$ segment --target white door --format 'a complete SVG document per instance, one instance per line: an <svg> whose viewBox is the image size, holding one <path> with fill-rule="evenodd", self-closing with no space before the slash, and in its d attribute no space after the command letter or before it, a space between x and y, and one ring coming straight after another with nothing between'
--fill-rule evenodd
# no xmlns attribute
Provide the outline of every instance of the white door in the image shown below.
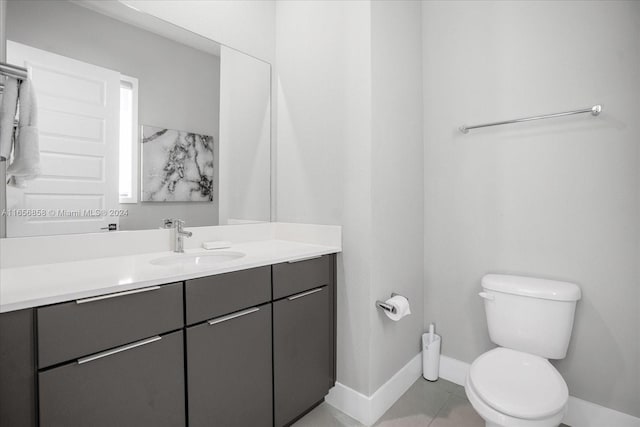
<svg viewBox="0 0 640 427"><path fill-rule="evenodd" d="M120 73L7 40L7 59L9 63L25 66L33 82L38 102L38 125L40 138L41 176L26 183L26 188L7 187L7 209L37 210L38 216L7 216L7 237L77 233L98 232L119 221L117 217L108 215L109 210L118 208L118 158Z"/></svg>

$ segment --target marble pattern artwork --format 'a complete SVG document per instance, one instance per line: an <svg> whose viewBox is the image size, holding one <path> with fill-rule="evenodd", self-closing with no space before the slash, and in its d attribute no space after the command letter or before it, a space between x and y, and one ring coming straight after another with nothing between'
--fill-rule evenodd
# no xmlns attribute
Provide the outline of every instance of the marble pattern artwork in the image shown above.
<svg viewBox="0 0 640 427"><path fill-rule="evenodd" d="M142 133L142 201L149 202L183 202L187 201L202 202L210 202L214 200L213 190L214 164L214 140L211 136L176 130L147 126L143 126Z"/></svg>

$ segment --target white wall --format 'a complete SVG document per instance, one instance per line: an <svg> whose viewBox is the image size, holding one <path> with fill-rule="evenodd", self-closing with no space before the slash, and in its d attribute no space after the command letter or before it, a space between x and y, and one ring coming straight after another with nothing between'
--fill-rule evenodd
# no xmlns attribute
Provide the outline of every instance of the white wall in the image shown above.
<svg viewBox="0 0 640 427"><path fill-rule="evenodd" d="M566 360L555 363L566 380L572 395L637 416L640 412L639 304L640 180L639 134L640 88L640 2L440 2L423 2L425 182L425 323L435 321L443 337L443 354L468 362L490 348L482 302L477 296L482 275L488 272L507 272L573 281L580 285L584 295L577 308L573 339ZM467 136L456 131L457 126L591 106L595 103L605 104L601 117L578 116L472 131Z"/></svg>
<svg viewBox="0 0 640 427"><path fill-rule="evenodd" d="M229 47L240 50L270 63L274 63L275 55L275 2L268 0L255 1L249 0L221 0L211 1L189 0L167 0L159 1L137 0L121 0L122 2L142 11L178 25L216 41Z"/></svg>
<svg viewBox="0 0 640 427"><path fill-rule="evenodd" d="M419 334L422 327L422 230L423 182L421 121L420 6L419 2L319 1L300 2L278 1L277 6L278 139L278 221L339 224L343 226L343 255L340 259L338 282L338 381L368 396L419 352ZM398 323L392 323L374 307L375 299L387 299L393 291L405 294L414 304L414 314Z"/></svg>
<svg viewBox="0 0 640 427"><path fill-rule="evenodd" d="M278 139L277 179L278 193L278 220L288 222L338 224L343 226L343 255L339 257L338 274L338 380L367 394L369 389L369 334L371 241L371 163L371 132L370 15L368 2L345 2L315 1L311 2L279 1L277 5Z"/></svg>
<svg viewBox="0 0 640 427"><path fill-rule="evenodd" d="M423 246L424 178L422 124L421 4L417 1L371 1L372 99L372 160L371 179L372 197L371 201L372 221L372 300L389 298L393 291L407 297L412 305L412 315L397 323L392 322L379 310L374 310L370 300L371 332L371 392L375 391L421 350L420 342L423 325Z"/></svg>

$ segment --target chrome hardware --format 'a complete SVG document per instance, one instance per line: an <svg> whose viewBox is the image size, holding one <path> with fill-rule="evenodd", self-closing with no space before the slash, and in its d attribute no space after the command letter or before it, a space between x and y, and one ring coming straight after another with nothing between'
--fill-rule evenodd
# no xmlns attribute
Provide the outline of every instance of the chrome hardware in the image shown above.
<svg viewBox="0 0 640 427"><path fill-rule="evenodd" d="M466 134L473 129L494 126L516 123L530 121L552 118L573 115L586 113L590 113L594 116L598 116L602 110L603 106L599 104L591 107L578 110L549 114L516 119L469 126L463 125L459 127L459 131Z"/></svg>
<svg viewBox="0 0 640 427"><path fill-rule="evenodd" d="M396 308L387 303L383 301L377 300L375 304L376 306L377 307L394 314L397 312ZM391 297L399 296L399 294L395 293L391 293Z"/></svg>
<svg viewBox="0 0 640 427"><path fill-rule="evenodd" d="M184 244L183 237L192 237L192 232L183 230L186 221L178 219L163 219L163 228L167 229L174 228L174 252L179 253L184 253Z"/></svg>
<svg viewBox="0 0 640 427"><path fill-rule="evenodd" d="M233 319L247 315L256 312L260 310L257 306L253 308L245 310L225 316L218 318L210 320L207 322L209 325L213 325L217 324Z"/></svg>
<svg viewBox="0 0 640 427"><path fill-rule="evenodd" d="M115 293L99 296L76 300L76 304L81 304L107 299L128 295L157 290L161 288L159 285L150 287Z"/></svg>
<svg viewBox="0 0 640 427"><path fill-rule="evenodd" d="M320 256L313 256L301 258L289 261L286 262L290 264L316 259L321 258L322 258L322 255L318 255Z"/></svg>
<svg viewBox="0 0 640 427"><path fill-rule="evenodd" d="M28 78L28 70L27 68L14 65L3 62L0 62L0 75L15 78L20 80L24 80Z"/></svg>
<svg viewBox="0 0 640 427"><path fill-rule="evenodd" d="M127 345L110 350L106 351L82 358L77 359L77 364L82 364L100 359L109 356L125 351L148 344L158 341L162 339L160 336L154 336L154 337L143 340Z"/></svg>
<svg viewBox="0 0 640 427"><path fill-rule="evenodd" d="M323 287L318 288L308 291L301 293L288 297L288 300L291 301L313 294L314 294L323 290L324 289L324 285Z"/></svg>
<svg viewBox="0 0 640 427"><path fill-rule="evenodd" d="M397 312L396 308L384 302L378 300L377 302L376 300L376 305L377 307L394 314Z"/></svg>

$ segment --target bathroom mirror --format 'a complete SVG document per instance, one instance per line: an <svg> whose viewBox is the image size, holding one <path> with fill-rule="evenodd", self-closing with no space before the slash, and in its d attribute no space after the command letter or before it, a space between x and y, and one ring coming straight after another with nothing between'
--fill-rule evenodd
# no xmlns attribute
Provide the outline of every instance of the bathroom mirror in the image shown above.
<svg viewBox="0 0 640 427"><path fill-rule="evenodd" d="M164 218L181 218L190 226L221 225L269 221L271 209L270 85L272 68L267 63L113 0L87 1L7 0L5 14L6 62L27 68L37 97L41 174L33 180L11 179L0 186L7 237L159 228Z"/></svg>

